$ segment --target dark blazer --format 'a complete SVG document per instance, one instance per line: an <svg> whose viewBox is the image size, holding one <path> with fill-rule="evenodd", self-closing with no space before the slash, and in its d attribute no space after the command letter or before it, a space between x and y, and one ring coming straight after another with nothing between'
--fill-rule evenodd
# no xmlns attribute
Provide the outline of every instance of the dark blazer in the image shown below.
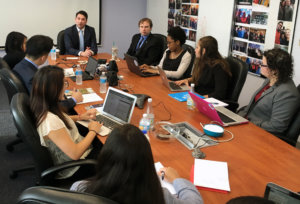
<svg viewBox="0 0 300 204"><path fill-rule="evenodd" d="M78 55L79 51L80 53L79 46L79 38L78 31L75 24L65 30L64 36L64 40L66 51L65 55ZM97 54L97 49L95 29L94 28L87 25L86 24L84 31L84 49L86 49L86 47L90 47L90 49L95 53L93 54Z"/></svg>
<svg viewBox="0 0 300 204"><path fill-rule="evenodd" d="M251 122L258 126L275 135L279 136L283 136L289 125L294 115L298 109L300 105L300 98L299 93L292 79L291 79L284 83L274 85L265 91L257 101L254 100L255 96L270 82L267 78L261 87L256 91L252 97L248 106L239 112L238 114L248 118Z"/></svg>
<svg viewBox="0 0 300 204"><path fill-rule="evenodd" d="M127 52L128 55L135 56L138 60L139 65L145 64L150 65L157 65L160 61L161 56L161 52L163 49L163 44L161 40L150 33L150 34L146 40L143 44L141 48L140 47L136 53L136 47L140 39L141 35L142 34L135 34L132 38L132 40L129 48Z"/></svg>
<svg viewBox="0 0 300 204"><path fill-rule="evenodd" d="M3 58L12 70L14 68L16 64L17 64L25 57L25 53L20 51L14 51L16 52L11 52L6 54Z"/></svg>
<svg viewBox="0 0 300 204"><path fill-rule="evenodd" d="M31 63L24 59L16 65L13 69L13 71L16 75L23 83L27 89L29 94L30 92L31 94L32 82L33 78L38 69ZM68 112L73 112L73 108L76 104L74 100L71 98L61 101L61 105L65 107L66 108Z"/></svg>

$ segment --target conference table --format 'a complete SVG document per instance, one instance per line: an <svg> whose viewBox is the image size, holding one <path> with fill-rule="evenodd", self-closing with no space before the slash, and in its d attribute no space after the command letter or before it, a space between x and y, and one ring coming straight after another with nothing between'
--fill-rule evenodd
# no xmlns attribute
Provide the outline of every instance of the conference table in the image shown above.
<svg viewBox="0 0 300 204"><path fill-rule="evenodd" d="M267 182L272 182L296 192L300 191L300 151L260 128L251 123L245 124L227 127L225 129L231 131L234 135L234 139L228 142L220 143L215 146L206 147L201 149L206 155L205 159L208 160L227 162L228 168L230 188L230 192L226 193L215 192L206 190L199 190L205 203L225 203L232 198L239 196L251 195L254 196L263 196ZM211 122L210 119L196 110L188 110L185 102L180 102L167 95L171 93L168 88L164 86L159 76L149 77L144 78L134 74L128 70L126 62L122 59L118 59L117 63L119 70L118 75L122 75L123 79L116 88L126 89L133 94L147 94L153 99L153 103L155 118L155 122L162 121L170 119L169 122L176 123L185 121L189 123L197 129L203 131L200 122L206 124ZM176 169L181 177L190 180L190 173L195 160L192 155L192 151L187 149L185 146L175 139L165 140L160 140L150 133L149 136L153 155L155 162L160 162L166 167L170 166ZM74 87L78 89L83 88L91 87L100 97L105 98L105 94L101 94L99 80L84 81L82 85L76 85L76 83L69 79L70 87ZM49 60L50 64L56 64L63 68L70 67L82 60L87 60L87 58L81 57L74 59L68 60L67 56L61 56L55 61ZM137 126L144 112L146 112L146 103L143 110L135 107L132 117L131 123ZM75 109L78 113L82 113L86 110L85 107L94 103L76 105ZM97 59L110 59L111 55L107 53L102 53L94 56ZM229 134L225 134L220 140L231 138ZM99 136L100 140L105 143L106 137Z"/></svg>

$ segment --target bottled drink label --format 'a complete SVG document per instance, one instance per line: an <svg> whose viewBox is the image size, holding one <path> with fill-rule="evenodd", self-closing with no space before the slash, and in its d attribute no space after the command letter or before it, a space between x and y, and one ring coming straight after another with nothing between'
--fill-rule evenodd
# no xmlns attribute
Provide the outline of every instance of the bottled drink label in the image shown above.
<svg viewBox="0 0 300 204"><path fill-rule="evenodd" d="M106 79L105 78L101 78L100 81L100 83L106 83Z"/></svg>
<svg viewBox="0 0 300 204"><path fill-rule="evenodd" d="M188 109L192 110L196 108L195 107L194 102L190 96L188 96L187 101L187 105Z"/></svg>

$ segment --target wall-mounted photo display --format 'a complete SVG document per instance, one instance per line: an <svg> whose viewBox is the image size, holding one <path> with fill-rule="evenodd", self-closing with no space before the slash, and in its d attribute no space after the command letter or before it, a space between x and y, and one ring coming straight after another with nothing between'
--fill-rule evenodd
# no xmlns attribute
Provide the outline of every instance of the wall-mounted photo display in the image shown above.
<svg viewBox="0 0 300 204"><path fill-rule="evenodd" d="M168 17L168 29L175 26L179 26L184 29L185 33L186 33L187 39L186 43L194 47L195 47L196 43L196 34L198 25L199 5L199 0L169 0Z"/></svg>
<svg viewBox="0 0 300 204"><path fill-rule="evenodd" d="M293 40L293 35L295 24L298 5L298 0L236 0L235 3L234 16L233 20L232 35L230 50L231 55L245 61L249 66L249 72L260 76L260 64L262 63L263 51L276 47L291 52Z"/></svg>

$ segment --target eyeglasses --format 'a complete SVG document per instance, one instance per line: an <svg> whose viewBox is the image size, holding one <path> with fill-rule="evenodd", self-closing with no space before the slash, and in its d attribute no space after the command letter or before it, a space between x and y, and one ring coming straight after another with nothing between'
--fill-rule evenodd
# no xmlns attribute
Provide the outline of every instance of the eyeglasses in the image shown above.
<svg viewBox="0 0 300 204"><path fill-rule="evenodd" d="M65 80L64 83L65 88L68 88L69 86L69 82Z"/></svg>
<svg viewBox="0 0 300 204"><path fill-rule="evenodd" d="M260 67L268 67L268 65L265 65L261 64Z"/></svg>

